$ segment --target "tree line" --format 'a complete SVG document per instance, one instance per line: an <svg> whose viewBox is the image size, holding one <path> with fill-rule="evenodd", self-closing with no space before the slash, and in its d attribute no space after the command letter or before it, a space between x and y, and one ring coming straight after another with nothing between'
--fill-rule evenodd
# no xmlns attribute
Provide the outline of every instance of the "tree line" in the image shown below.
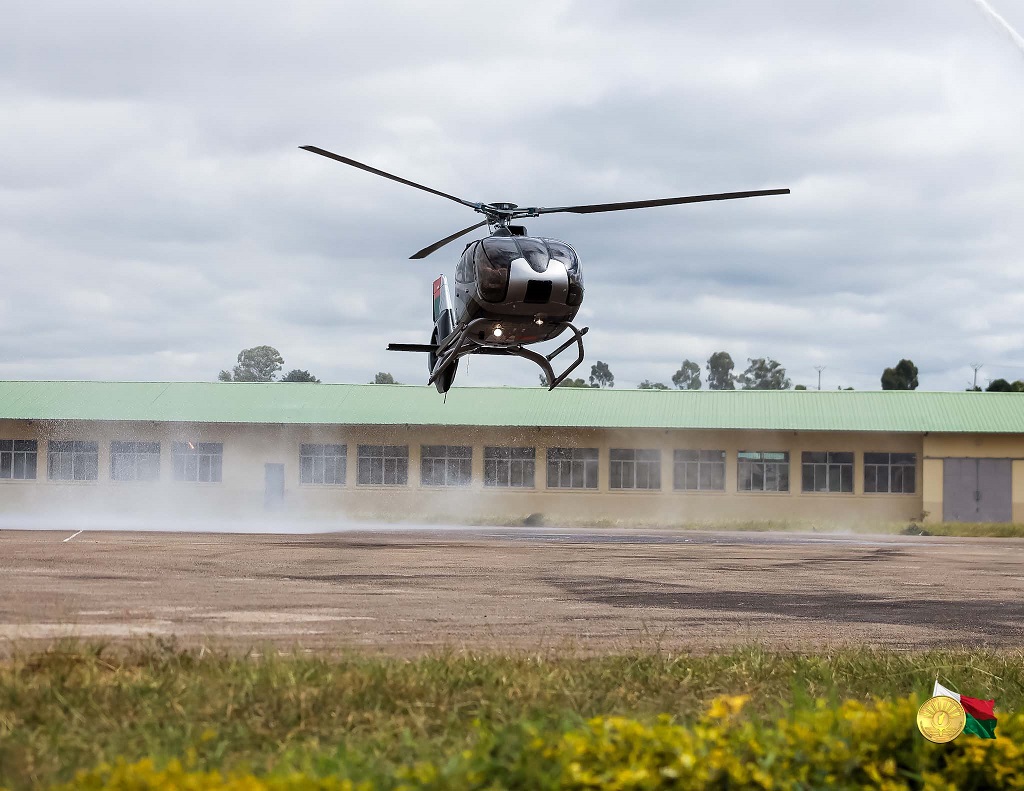
<svg viewBox="0 0 1024 791"><path fill-rule="evenodd" d="M680 367L671 377L672 384L676 389L687 390L701 390L706 380L708 389L715 390L753 389L766 390L781 390L790 388L792 384L786 373L786 369L776 360L769 358L747 358L748 365L742 373L735 373L736 366L730 354L725 351L719 351L709 356L703 371L706 375L706 379L702 381L702 370L700 364L685 358ZM653 389L664 390L671 389L665 383L645 380L639 384L638 389Z"/></svg>
<svg viewBox="0 0 1024 791"><path fill-rule="evenodd" d="M671 377L672 387L662 382L645 379L638 385L638 389L671 390L701 390L705 383L710 390L729 390L744 389L777 390L788 389L793 385L784 368L777 360L769 358L747 358L748 365L742 373L735 373L736 366L730 354L720 350L709 357L703 368L696 362L684 358L680 367ZM292 369L279 379L277 374L284 368L284 359L275 347L264 345L241 350L232 370L221 370L217 380L225 382L299 382L320 384L320 380L307 370ZM918 386L918 368L910 359L901 359L895 366L884 369L881 378L882 390L915 390ZM566 378L559 387L615 388L615 378L608 364L599 360L592 366L589 378ZM1000 378L991 381L985 390L989 392L1024 392L1024 380L1010 381ZM399 384L389 372L377 372L373 384ZM545 374L540 374L540 384L547 388L548 382ZM967 391L981 391L982 387L972 386ZM806 386L798 384L793 389L806 390Z"/></svg>
<svg viewBox="0 0 1024 791"><path fill-rule="evenodd" d="M242 350L238 355L236 364L231 371L221 369L217 380L224 382L269 382L273 381L319 383L321 382L307 370L293 369L278 381L277 373L283 368L284 360L277 348L265 345Z"/></svg>
<svg viewBox="0 0 1024 791"><path fill-rule="evenodd" d="M680 367L671 377L672 387L662 382L645 379L638 385L637 389L667 390L671 389L700 390L706 384L708 389L715 390L755 389L760 390L809 389L804 385L798 384L794 387L785 369L778 361L771 358L747 358L748 366L740 373L736 373L735 361L727 351L718 351L709 357L703 368L696 362L685 358ZM903 359L894 366L883 371L881 382L882 390L915 390L918 386L918 369L911 360ZM570 387L614 387L614 377L607 363L599 361L592 367L589 382L581 378L564 380L559 386ZM1011 389L1020 384L1020 392L1024 392L1024 382L1009 384L997 379ZM548 386L547 377L541 374L541 386ZM1000 389L989 386L989 390Z"/></svg>
<svg viewBox="0 0 1024 791"><path fill-rule="evenodd" d="M263 345L242 350L238 355L236 363L232 370L221 370L217 380L224 382L291 382L320 384L321 380L306 370L293 369L278 380L277 375L284 365L283 357L275 347ZM377 372L373 384L399 384L389 372Z"/></svg>
<svg viewBox="0 0 1024 791"><path fill-rule="evenodd" d="M727 352L722 351L711 355L706 364L707 382L709 389L720 390L748 389L788 389L792 382L786 375L785 368L775 360L764 358L748 358L749 366L739 375L734 374L735 364ZM589 380L569 378L560 383L559 387L611 388L615 386L614 376L608 364L601 360L592 366ZM700 365L687 359L671 378L673 385L676 389L699 390L703 385ZM645 379L638 385L638 389L671 390L666 384ZM548 377L544 374L540 374L540 385L548 387Z"/></svg>

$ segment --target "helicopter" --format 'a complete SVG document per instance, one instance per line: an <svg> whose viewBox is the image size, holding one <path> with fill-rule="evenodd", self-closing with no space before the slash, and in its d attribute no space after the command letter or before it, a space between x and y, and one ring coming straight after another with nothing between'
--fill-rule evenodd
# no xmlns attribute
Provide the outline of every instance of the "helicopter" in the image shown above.
<svg viewBox="0 0 1024 791"><path fill-rule="evenodd" d="M453 201L481 213L485 219L456 232L414 253L409 259L420 260L462 236L486 225L490 235L467 244L454 273L454 298L444 273L433 282L433 329L429 344L390 343L387 350L428 354L428 383L444 394L452 387L460 358L473 354L515 356L530 360L541 368L550 392L584 361L583 338L590 328L578 328L573 322L585 296L581 260L573 247L561 240L532 236L515 220L555 213L589 214L701 202L790 194L790 189L758 190L611 203L554 207L523 207L507 202L482 203L466 200L309 144L299 148L394 181ZM575 343L577 358L556 376L551 363ZM547 355L525 347L557 338L568 330L570 337Z"/></svg>

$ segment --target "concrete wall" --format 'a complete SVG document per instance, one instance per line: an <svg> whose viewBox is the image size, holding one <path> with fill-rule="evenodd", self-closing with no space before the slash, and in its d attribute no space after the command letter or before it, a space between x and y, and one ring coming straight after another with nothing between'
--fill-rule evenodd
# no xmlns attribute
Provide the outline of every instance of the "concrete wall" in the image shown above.
<svg viewBox="0 0 1024 791"><path fill-rule="evenodd" d="M0 421L0 438L39 440L38 475L35 481L0 480L0 513L28 515L47 513L114 515L142 519L158 516L174 519L247 518L264 515L264 463L283 463L285 470L285 515L330 520L346 518L446 519L514 522L536 512L552 520L660 523L785 520L812 520L822 522L904 521L921 516L926 498L934 499L934 464L920 464L924 449L921 435L724 431L453 428L395 425L385 427L95 422ZM863 452L916 452L919 459L915 494L864 494L863 489ZM546 489L546 448L551 447L595 447L600 449L599 488L595 490ZM488 444L536 447L535 489L492 488L483 486L483 448ZM801 493L801 451L854 451L854 493ZM673 449L726 450L726 480L723 492L673 491ZM420 446L424 444L472 445L472 484L465 488L420 486ZM658 491L612 490L607 486L610 448L660 449L662 490ZM742 450L790 452L790 492L786 493L737 492L737 452ZM409 486L357 486L357 444L396 444L409 446ZM48 481L45 444L50 440L95 440L99 446L99 481ZM139 440L161 442L161 478L159 482L126 482L110 480L110 441ZM172 441L219 442L224 444L222 483L175 482L172 477ZM342 443L348 445L346 486L301 485L299 479L298 451L301 443Z"/></svg>

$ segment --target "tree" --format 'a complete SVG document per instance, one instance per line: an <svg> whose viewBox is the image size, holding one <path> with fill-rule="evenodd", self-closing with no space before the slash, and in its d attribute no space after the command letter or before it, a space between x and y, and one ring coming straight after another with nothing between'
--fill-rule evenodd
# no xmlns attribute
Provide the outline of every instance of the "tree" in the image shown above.
<svg viewBox="0 0 1024 791"><path fill-rule="evenodd" d="M652 382L645 379L638 385L638 389L642 389L646 390L650 389L655 390L666 390L670 389L664 384L659 382Z"/></svg>
<svg viewBox="0 0 1024 791"><path fill-rule="evenodd" d="M678 370L672 377L672 381L674 386L679 389L698 390L701 388L700 368L698 364L686 359Z"/></svg>
<svg viewBox="0 0 1024 791"><path fill-rule="evenodd" d="M379 372L375 375L374 384L399 384L389 372Z"/></svg>
<svg viewBox="0 0 1024 791"><path fill-rule="evenodd" d="M1018 380L1011 383L1005 379L1000 378L991 381L986 389L989 392L1024 392L1024 381Z"/></svg>
<svg viewBox="0 0 1024 791"><path fill-rule="evenodd" d="M797 391L805 391L808 389L805 385L801 384L796 384L793 389Z"/></svg>
<svg viewBox="0 0 1024 791"><path fill-rule="evenodd" d="M276 375L283 365L283 359L278 351L273 347L264 345L242 350L237 357L237 363L231 372L222 369L218 376L219 381L232 382L269 382L274 381Z"/></svg>
<svg viewBox="0 0 1024 791"><path fill-rule="evenodd" d="M568 378L559 383L558 387L579 387L588 388L590 387L584 379L580 378ZM540 373L540 382L541 386L547 388L549 385L546 374Z"/></svg>
<svg viewBox="0 0 1024 791"><path fill-rule="evenodd" d="M901 359L894 368L886 368L881 377L881 385L883 390L915 390L918 386L918 370L911 360Z"/></svg>
<svg viewBox="0 0 1024 791"><path fill-rule="evenodd" d="M708 360L706 368L708 372L708 387L713 390L735 390L735 378L732 372L735 366L731 356L725 351L715 352Z"/></svg>
<svg viewBox="0 0 1024 791"><path fill-rule="evenodd" d="M748 358L749 366L737 379L743 389L776 390L788 389L792 383L786 376L786 370L776 361L769 358Z"/></svg>
<svg viewBox="0 0 1024 791"><path fill-rule="evenodd" d="M604 388L614 388L614 376L610 370L608 364L598 360L598 362L592 366L591 373L589 378L590 386Z"/></svg>
<svg viewBox="0 0 1024 791"><path fill-rule="evenodd" d="M309 383L321 383L319 379L306 370L292 369L279 381L284 382Z"/></svg>

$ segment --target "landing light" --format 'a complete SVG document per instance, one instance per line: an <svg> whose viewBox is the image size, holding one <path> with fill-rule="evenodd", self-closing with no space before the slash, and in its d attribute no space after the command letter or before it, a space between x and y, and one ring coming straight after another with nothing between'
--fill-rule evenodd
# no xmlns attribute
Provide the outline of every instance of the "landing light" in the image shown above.
<svg viewBox="0 0 1024 791"><path fill-rule="evenodd" d="M544 320L542 319L536 319L535 322L538 326L542 326L544 324Z"/></svg>
<svg viewBox="0 0 1024 791"><path fill-rule="evenodd" d="M493 330L493 334L494 336L499 338L502 336L503 332L502 328L499 326L495 326Z"/></svg>

